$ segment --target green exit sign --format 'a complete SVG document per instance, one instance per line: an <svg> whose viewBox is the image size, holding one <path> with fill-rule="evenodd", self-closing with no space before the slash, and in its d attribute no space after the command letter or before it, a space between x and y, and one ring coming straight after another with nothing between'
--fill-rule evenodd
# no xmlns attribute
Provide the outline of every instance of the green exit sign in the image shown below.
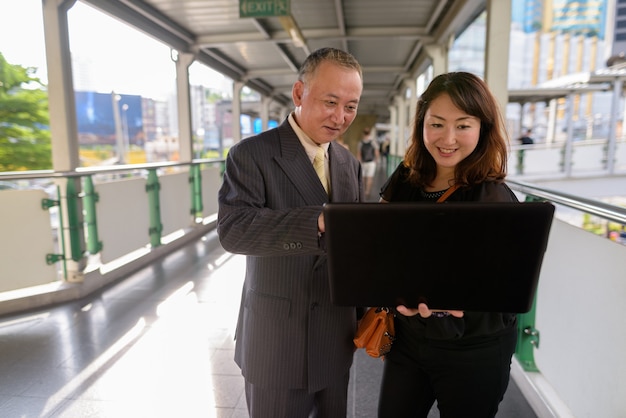
<svg viewBox="0 0 626 418"><path fill-rule="evenodd" d="M253 17L290 16L290 0L240 0L240 18Z"/></svg>

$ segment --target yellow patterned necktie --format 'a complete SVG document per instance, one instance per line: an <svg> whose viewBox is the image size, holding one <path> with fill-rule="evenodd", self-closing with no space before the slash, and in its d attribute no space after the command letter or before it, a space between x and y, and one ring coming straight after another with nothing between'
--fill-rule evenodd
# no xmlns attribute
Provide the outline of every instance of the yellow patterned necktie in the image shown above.
<svg viewBox="0 0 626 418"><path fill-rule="evenodd" d="M324 163L325 153L324 149L320 146L318 146L315 157L313 163L314 168L323 186L328 194L328 183L325 171Z"/></svg>

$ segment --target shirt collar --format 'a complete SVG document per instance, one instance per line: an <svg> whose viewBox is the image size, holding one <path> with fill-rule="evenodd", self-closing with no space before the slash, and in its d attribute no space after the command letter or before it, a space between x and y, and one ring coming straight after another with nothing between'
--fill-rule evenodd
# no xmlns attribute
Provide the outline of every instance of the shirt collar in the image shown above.
<svg viewBox="0 0 626 418"><path fill-rule="evenodd" d="M324 143L319 145L314 142L299 126L296 121L292 113L290 113L288 117L288 121L290 125L295 132L297 136L304 148L312 163L313 162L318 146L324 148L326 156L328 152L329 143Z"/></svg>

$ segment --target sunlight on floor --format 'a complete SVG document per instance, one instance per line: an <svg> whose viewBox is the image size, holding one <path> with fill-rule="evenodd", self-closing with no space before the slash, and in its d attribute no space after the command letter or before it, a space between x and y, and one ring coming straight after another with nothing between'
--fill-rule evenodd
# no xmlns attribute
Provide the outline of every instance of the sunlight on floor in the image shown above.
<svg viewBox="0 0 626 418"><path fill-rule="evenodd" d="M243 257L226 254L212 263L219 269L208 269L210 275L204 280L188 281L176 289L163 301L155 305L155 317L145 317L94 361L85 367L49 399L48 410L68 399L75 399L64 408L61 416L69 417L78 412L82 413L91 406L88 402L99 401L97 416L205 417L218 417L219 408L235 408L240 401L243 391L243 380L233 360L234 334L245 267ZM91 307L86 305L82 311L89 311Z"/></svg>

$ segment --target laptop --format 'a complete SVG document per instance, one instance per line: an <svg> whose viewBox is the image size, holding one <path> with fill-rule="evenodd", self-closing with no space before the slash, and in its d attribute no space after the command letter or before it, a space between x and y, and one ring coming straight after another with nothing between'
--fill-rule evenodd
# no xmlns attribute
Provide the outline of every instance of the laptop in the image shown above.
<svg viewBox="0 0 626 418"><path fill-rule="evenodd" d="M325 234L332 303L342 306L379 306L394 307L400 304L413 308L424 301L431 309L442 309L490 312L524 313L531 309L535 294L555 209L551 203L543 202L512 203L457 202L435 203L331 203L324 206Z"/></svg>

